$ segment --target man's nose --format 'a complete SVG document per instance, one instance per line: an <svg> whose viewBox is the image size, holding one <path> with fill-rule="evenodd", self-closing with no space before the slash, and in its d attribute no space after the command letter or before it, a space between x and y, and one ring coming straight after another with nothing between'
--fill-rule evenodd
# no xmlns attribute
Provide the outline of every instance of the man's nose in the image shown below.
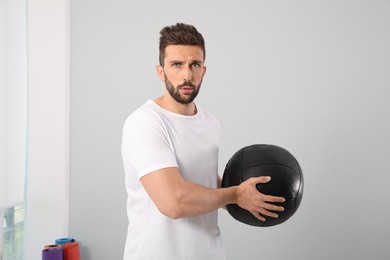
<svg viewBox="0 0 390 260"><path fill-rule="evenodd" d="M187 67L184 67L183 72L183 77L184 81L188 81L191 80L192 76L192 71L190 67L189 66L185 66Z"/></svg>

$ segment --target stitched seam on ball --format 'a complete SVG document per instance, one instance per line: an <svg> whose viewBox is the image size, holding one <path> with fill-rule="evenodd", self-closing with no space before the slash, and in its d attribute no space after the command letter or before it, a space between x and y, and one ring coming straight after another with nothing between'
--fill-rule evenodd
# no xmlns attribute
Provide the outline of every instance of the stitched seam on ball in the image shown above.
<svg viewBox="0 0 390 260"><path fill-rule="evenodd" d="M294 172L299 174L300 173L298 170L298 172L294 169L288 166L281 164L270 163L266 163L264 164L255 164L248 166L245 167L241 167L241 172L243 168L244 169L247 169L252 167L261 166L279 166L290 169L291 170ZM240 177L241 179L241 175L240 173ZM241 180L242 182L242 179Z"/></svg>

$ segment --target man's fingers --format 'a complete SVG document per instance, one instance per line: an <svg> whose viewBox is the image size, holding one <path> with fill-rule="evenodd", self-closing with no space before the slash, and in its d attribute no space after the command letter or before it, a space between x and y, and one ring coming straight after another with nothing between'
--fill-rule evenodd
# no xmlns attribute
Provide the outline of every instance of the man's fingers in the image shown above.
<svg viewBox="0 0 390 260"><path fill-rule="evenodd" d="M269 176L261 176L259 177L254 177L253 179L256 184L259 183L268 183L271 179L271 177Z"/></svg>
<svg viewBox="0 0 390 260"><path fill-rule="evenodd" d="M265 195L264 199L266 202L275 203L281 203L285 202L285 198L281 197L273 196L269 195Z"/></svg>
<svg viewBox="0 0 390 260"><path fill-rule="evenodd" d="M251 196L245 199L243 204L238 203L241 207L245 208L251 212L255 217L261 221L266 221L266 217L278 218L277 212L284 211L284 207L274 204L285 202L285 198L269 195L264 194L258 191L255 185L259 183L266 183L271 180L271 176L261 176L259 177L254 177L248 180L247 184L244 188L252 187L247 191L250 191ZM249 198L249 203L247 203Z"/></svg>
<svg viewBox="0 0 390 260"><path fill-rule="evenodd" d="M281 203L285 202L285 199L282 197L273 196L264 194L265 196L265 201L270 202L276 203L275 202ZM268 183L271 179L271 177L269 176L259 176L261 177L257 177L253 178L253 180L256 184L259 183Z"/></svg>
<svg viewBox="0 0 390 260"><path fill-rule="evenodd" d="M253 211L252 213L254 216L255 217L261 221L265 222L263 221L267 220L257 211Z"/></svg>
<svg viewBox="0 0 390 260"><path fill-rule="evenodd" d="M275 213L267 210L263 208L264 209L262 209L258 212L262 214L262 215L274 218L278 218L278 214Z"/></svg>
<svg viewBox="0 0 390 260"><path fill-rule="evenodd" d="M284 207L275 205L273 204L265 203L263 206L264 209L271 211L284 211Z"/></svg>
<svg viewBox="0 0 390 260"><path fill-rule="evenodd" d="M260 208L259 211L253 211L252 213L255 217L261 221L266 221L265 217L264 216L275 218L278 218L278 214L275 213L267 210L264 208Z"/></svg>

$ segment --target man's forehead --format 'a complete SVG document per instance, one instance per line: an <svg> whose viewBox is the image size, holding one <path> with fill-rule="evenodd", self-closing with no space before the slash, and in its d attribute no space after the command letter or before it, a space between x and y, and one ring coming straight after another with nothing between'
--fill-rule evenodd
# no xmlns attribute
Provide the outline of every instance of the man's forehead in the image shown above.
<svg viewBox="0 0 390 260"><path fill-rule="evenodd" d="M168 60L180 59L178 60L184 59L186 60L191 59L189 60L203 61L203 52L202 48L198 46L186 45L170 45L166 47L165 52L165 58Z"/></svg>

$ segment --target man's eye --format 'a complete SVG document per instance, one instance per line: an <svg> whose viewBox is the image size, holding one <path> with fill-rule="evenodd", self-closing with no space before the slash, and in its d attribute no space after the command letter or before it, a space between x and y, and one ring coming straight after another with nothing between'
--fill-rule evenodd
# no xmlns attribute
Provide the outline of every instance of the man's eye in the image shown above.
<svg viewBox="0 0 390 260"><path fill-rule="evenodd" d="M198 63L193 63L192 66L193 68L197 68L197 69L201 67L202 66Z"/></svg>
<svg viewBox="0 0 390 260"><path fill-rule="evenodd" d="M181 63L174 63L171 65L175 68L180 68L181 67Z"/></svg>

